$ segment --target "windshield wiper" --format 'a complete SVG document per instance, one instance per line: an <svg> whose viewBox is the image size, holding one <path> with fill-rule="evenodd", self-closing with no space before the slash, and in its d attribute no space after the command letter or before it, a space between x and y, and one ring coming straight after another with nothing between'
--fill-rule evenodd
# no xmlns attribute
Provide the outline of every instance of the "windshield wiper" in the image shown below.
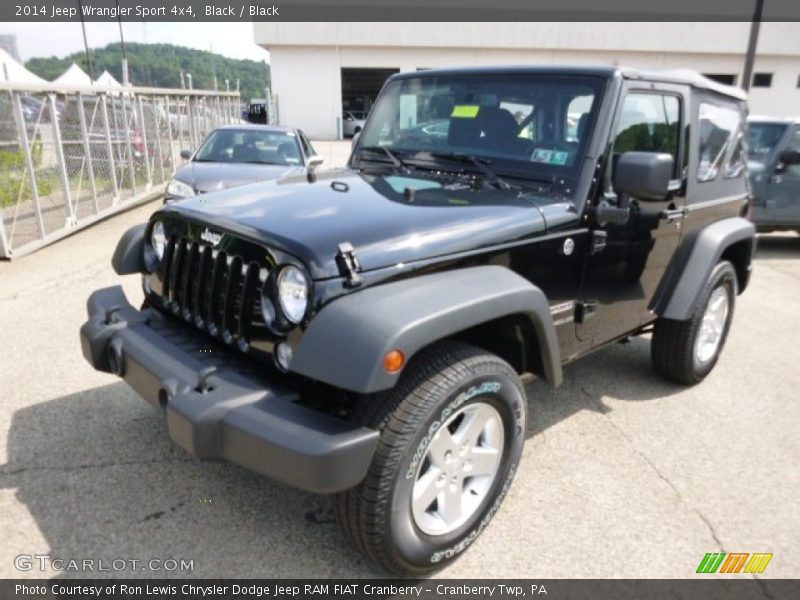
<svg viewBox="0 0 800 600"><path fill-rule="evenodd" d="M410 171L409 167L393 152L388 147L382 146L366 146L359 148L359 150L379 153L382 152L389 158L394 167L404 173L409 173Z"/></svg>
<svg viewBox="0 0 800 600"><path fill-rule="evenodd" d="M511 190L513 186L496 174L488 165L491 161L487 159L477 157L473 155L456 153L436 153L429 154L434 158L470 163L478 169L484 176L487 182L499 189L505 191Z"/></svg>

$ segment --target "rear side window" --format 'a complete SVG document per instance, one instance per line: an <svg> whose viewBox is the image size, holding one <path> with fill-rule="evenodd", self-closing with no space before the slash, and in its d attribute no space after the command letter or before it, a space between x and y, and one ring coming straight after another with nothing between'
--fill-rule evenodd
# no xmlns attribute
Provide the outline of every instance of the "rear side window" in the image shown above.
<svg viewBox="0 0 800 600"><path fill-rule="evenodd" d="M727 177L735 176L735 169L731 170L730 164L726 164L726 158L731 151L731 161L735 158L737 150L734 146L740 143L742 127L742 115L737 109L708 103L700 103L699 108L699 146L697 170L697 181L702 182L714 181L723 168ZM741 151L738 152L742 161Z"/></svg>
<svg viewBox="0 0 800 600"><path fill-rule="evenodd" d="M673 156L674 162L673 179L677 179L678 167L680 120L680 99L673 95L653 93L630 93L625 97L613 147L614 156L617 157L626 152L633 151L667 153Z"/></svg>

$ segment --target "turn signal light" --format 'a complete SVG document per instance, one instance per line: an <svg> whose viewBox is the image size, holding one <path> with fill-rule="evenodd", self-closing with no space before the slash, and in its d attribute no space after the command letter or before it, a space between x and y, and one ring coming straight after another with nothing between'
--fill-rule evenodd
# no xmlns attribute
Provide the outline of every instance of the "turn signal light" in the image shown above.
<svg viewBox="0 0 800 600"><path fill-rule="evenodd" d="M390 373L396 373L402 368L405 362L405 356L400 350L391 350L384 356L383 365L386 371Z"/></svg>

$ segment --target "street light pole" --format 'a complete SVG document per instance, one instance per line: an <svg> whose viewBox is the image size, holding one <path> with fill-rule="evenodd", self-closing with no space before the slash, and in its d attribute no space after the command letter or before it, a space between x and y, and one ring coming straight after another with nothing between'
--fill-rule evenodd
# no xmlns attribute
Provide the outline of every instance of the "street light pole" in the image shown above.
<svg viewBox="0 0 800 600"><path fill-rule="evenodd" d="M745 59L742 87L745 91L750 89L754 66L755 56L763 10L764 0L756 0L756 4L752 22L751 23L750 33L747 51Z"/></svg>

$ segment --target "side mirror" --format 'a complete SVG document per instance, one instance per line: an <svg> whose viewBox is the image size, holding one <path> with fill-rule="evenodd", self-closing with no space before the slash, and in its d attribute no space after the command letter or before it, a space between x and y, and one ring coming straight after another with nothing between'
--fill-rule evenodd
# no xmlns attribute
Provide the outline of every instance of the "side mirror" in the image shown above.
<svg viewBox="0 0 800 600"><path fill-rule="evenodd" d="M359 137L360 139L361 131L358 131L353 135L351 143L351 152L356 147Z"/></svg>
<svg viewBox="0 0 800 600"><path fill-rule="evenodd" d="M776 172L783 172L789 166L794 166L800 164L800 151L785 150L779 155L778 162L776 165Z"/></svg>
<svg viewBox="0 0 800 600"><path fill-rule="evenodd" d="M193 155L193 151L189 149L185 149L181 150L180 155L182 159L187 160L191 159Z"/></svg>
<svg viewBox="0 0 800 600"><path fill-rule="evenodd" d="M308 169L312 169L316 168L324 162L323 158L317 155L313 155L307 159L307 163Z"/></svg>
<svg viewBox="0 0 800 600"><path fill-rule="evenodd" d="M614 191L618 194L623 193L645 201L657 201L664 200L670 191L670 182L674 166L674 159L670 154L645 152L627 152L621 155L617 163L613 179Z"/></svg>

